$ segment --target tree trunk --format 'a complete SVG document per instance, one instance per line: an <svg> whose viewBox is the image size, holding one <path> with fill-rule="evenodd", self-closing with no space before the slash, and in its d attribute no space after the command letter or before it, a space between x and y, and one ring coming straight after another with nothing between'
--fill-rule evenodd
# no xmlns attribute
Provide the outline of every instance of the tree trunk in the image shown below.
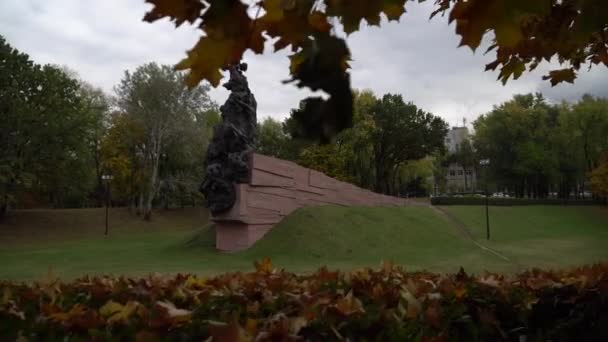
<svg viewBox="0 0 608 342"><path fill-rule="evenodd" d="M138 216L142 215L144 203L144 196L143 191L140 191L138 195L138 201L136 211L136 215Z"/></svg>
<svg viewBox="0 0 608 342"><path fill-rule="evenodd" d="M156 193L156 186L158 175L160 160L161 148L161 140L160 135L155 143L153 151L154 151L152 170L152 175L151 175L147 193L146 204L144 211L144 220L151 220L152 208L152 203Z"/></svg>
<svg viewBox="0 0 608 342"><path fill-rule="evenodd" d="M467 168L464 167L464 166L463 164L463 169L465 188L465 192L469 191L468 190L467 173Z"/></svg>
<svg viewBox="0 0 608 342"><path fill-rule="evenodd" d="M2 221L8 211L8 205L7 201L2 201L4 202L0 203L0 222Z"/></svg>

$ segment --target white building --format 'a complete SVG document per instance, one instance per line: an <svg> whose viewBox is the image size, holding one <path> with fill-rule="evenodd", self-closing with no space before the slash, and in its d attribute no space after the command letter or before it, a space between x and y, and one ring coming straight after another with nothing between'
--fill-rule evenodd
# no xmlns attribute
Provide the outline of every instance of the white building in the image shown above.
<svg viewBox="0 0 608 342"><path fill-rule="evenodd" d="M475 169L466 170L460 165L456 163L451 163L448 168L446 176L446 187L448 192L471 192L477 190L477 179ZM453 127L447 134L445 143L449 154L455 153L463 142L469 138L468 128L464 127Z"/></svg>

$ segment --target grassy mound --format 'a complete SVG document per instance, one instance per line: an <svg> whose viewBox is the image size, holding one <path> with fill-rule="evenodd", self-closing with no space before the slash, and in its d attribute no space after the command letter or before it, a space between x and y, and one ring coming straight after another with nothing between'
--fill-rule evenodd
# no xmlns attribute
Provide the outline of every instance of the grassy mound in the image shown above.
<svg viewBox="0 0 608 342"><path fill-rule="evenodd" d="M68 279L88 274L105 274L137 276L155 272L173 273L186 272L209 275L230 271L251 270L253 261L269 256L275 265L296 272L313 270L323 265L346 270L366 266L376 266L383 260L391 260L409 270L426 269L438 272L457 272L460 266L471 272L487 271L510 272L533 266L554 267L608 260L608 211L599 208L551 207L514 207L490 208L493 240L485 242L485 212L482 207L465 207L451 206L445 209L468 227L479 242L508 257L506 260L470 241L447 219L429 207L417 206L397 208L349 208L328 206L301 209L289 216L249 250L231 254L217 252L214 247L214 233L208 222L205 210L198 208L156 213L151 223L145 223L122 208L110 211L110 236L103 236L103 209L29 211L15 212L13 217L0 225L0 279L28 280L41 279L51 269L58 276Z"/></svg>

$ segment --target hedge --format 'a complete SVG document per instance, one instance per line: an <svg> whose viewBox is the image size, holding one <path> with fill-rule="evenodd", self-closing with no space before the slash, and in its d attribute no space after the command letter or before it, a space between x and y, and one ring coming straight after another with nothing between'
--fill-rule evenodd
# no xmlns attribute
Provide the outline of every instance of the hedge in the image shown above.
<svg viewBox="0 0 608 342"><path fill-rule="evenodd" d="M268 259L256 264L256 271L249 273L230 273L208 278L185 274L170 277L155 275L137 279L104 277L86 277L65 283L55 279L30 284L9 282L0 282L0 341L88 341L92 340L179 341L319 341L342 340L411 341L531 341L608 341L608 264L601 264L565 271L546 271L534 270L511 276L496 274L468 275L462 269L458 274L443 275L425 272L407 272L386 262L378 269L366 269L345 273L322 268L311 274L299 275L274 269Z"/></svg>
<svg viewBox="0 0 608 342"><path fill-rule="evenodd" d="M600 203L592 199L582 200L573 200L557 199L553 198L549 199L510 198L498 198L492 197L488 199L488 204L494 206L510 206L533 205L600 205ZM431 197L431 205L485 205L486 201L485 197L449 197Z"/></svg>

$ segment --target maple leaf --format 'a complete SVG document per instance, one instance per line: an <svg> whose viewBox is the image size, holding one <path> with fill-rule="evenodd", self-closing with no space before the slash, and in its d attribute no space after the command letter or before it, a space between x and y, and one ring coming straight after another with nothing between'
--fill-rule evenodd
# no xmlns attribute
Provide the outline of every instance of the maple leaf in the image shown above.
<svg viewBox="0 0 608 342"><path fill-rule="evenodd" d="M577 76L573 68L568 68L566 69L554 70L550 71L548 75L543 76L543 80L550 80L552 87L564 81L569 83L573 83Z"/></svg>
<svg viewBox="0 0 608 342"><path fill-rule="evenodd" d="M405 11L404 7L407 0L360 0L355 3L344 0L325 0L327 8L326 12L330 16L339 17L345 32L349 34L359 30L361 21L365 20L369 25L378 26L381 19L380 15L383 11L389 20L398 20Z"/></svg>
<svg viewBox="0 0 608 342"><path fill-rule="evenodd" d="M99 309L100 315L106 318L108 323L112 324L120 322L127 323L130 317L137 311L141 304L135 301L130 301L123 305L117 302L110 300Z"/></svg>
<svg viewBox="0 0 608 342"><path fill-rule="evenodd" d="M365 311L362 304L360 300L353 295L352 291L349 291L347 295L337 300L333 307L337 308L337 311L346 316L352 315L353 314L366 312Z"/></svg>
<svg viewBox="0 0 608 342"><path fill-rule="evenodd" d="M194 87L203 80L209 81L214 87L218 86L222 77L221 70L240 62L245 51L249 49L258 54L263 52L264 42L261 28L255 26L247 13L247 7L239 1L224 2L220 1L213 1L207 11L203 14L201 26L206 35L200 38L196 45L188 51L187 56L175 66L177 70L190 70L185 82L190 88ZM226 20L227 16L231 20Z"/></svg>
<svg viewBox="0 0 608 342"><path fill-rule="evenodd" d="M188 51L188 57L179 62L175 67L178 70L183 70L190 69L186 82L188 86L192 88L199 84L202 79L207 80L214 86L218 86L222 76L220 69L226 65L240 60L241 56L237 56L233 55L235 42L230 40L216 40L203 36L192 50ZM213 53L208 53L205 51L213 51Z"/></svg>
<svg viewBox="0 0 608 342"><path fill-rule="evenodd" d="M168 17L175 22L176 28L187 21L193 24L205 7L201 0L146 0L146 2L152 4L154 7L147 13L145 15L143 20L149 22L153 22L162 18Z"/></svg>
<svg viewBox="0 0 608 342"><path fill-rule="evenodd" d="M187 279L184 285L188 288L201 289L205 287L206 285L206 278L200 278L196 276L192 275L190 275Z"/></svg>
<svg viewBox="0 0 608 342"><path fill-rule="evenodd" d="M279 39L274 44L275 52L291 45L294 50L301 46L307 39L309 35L315 32L328 32L331 27L323 13L316 11L311 12L313 3L310 1L298 1L288 2L281 0L267 0L262 3L263 8L267 12L255 23L271 37Z"/></svg>
<svg viewBox="0 0 608 342"><path fill-rule="evenodd" d="M258 273L272 273L274 269L271 262L270 258L266 257L265 257L260 261L254 261L254 265Z"/></svg>

